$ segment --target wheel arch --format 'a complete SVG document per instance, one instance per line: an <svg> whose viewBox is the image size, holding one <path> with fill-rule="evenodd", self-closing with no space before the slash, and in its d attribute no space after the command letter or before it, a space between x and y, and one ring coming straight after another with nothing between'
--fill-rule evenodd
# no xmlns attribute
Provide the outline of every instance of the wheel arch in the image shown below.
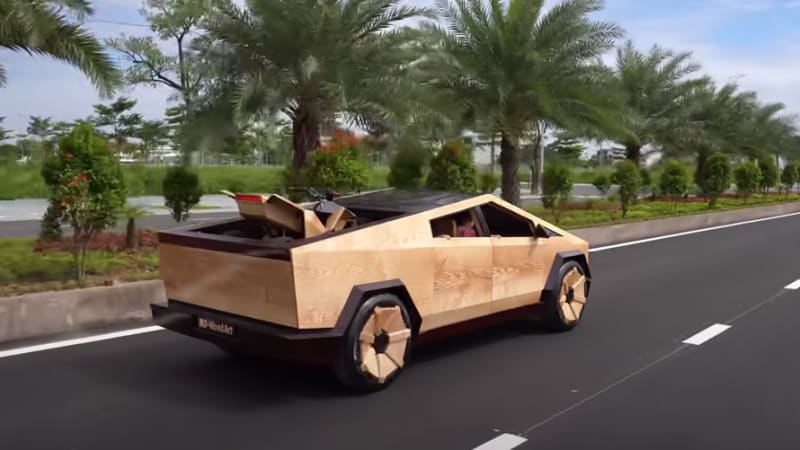
<svg viewBox="0 0 800 450"><path fill-rule="evenodd" d="M591 271L585 254L579 250L560 252L556 254L545 284L542 295L543 299L553 295L553 293L560 291L559 273L561 266L567 262L574 261L581 265L586 277L586 285L587 295L590 290L591 280Z"/></svg>
<svg viewBox="0 0 800 450"><path fill-rule="evenodd" d="M412 331L415 336L418 333L422 322L421 317L407 289L402 281L398 279L355 285L354 285L351 291L336 323L335 328L338 332L344 335L359 308L370 296L389 293L396 295L399 299L406 307L412 323Z"/></svg>

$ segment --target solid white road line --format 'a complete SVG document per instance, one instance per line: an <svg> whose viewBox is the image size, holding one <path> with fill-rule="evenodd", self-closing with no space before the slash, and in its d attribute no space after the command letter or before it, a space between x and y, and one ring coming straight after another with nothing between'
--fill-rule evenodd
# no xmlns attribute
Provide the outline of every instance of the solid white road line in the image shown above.
<svg viewBox="0 0 800 450"><path fill-rule="evenodd" d="M800 289L800 279L799 279L795 281L786 286L785 285L785 289L792 290L796 290Z"/></svg>
<svg viewBox="0 0 800 450"><path fill-rule="evenodd" d="M683 341L683 343L688 344L695 345L699 346L707 341L731 328L729 325L718 324L714 324L706 329Z"/></svg>
<svg viewBox="0 0 800 450"><path fill-rule="evenodd" d="M527 441L527 439L513 434L504 433L504 434L499 435L493 439L484 443L479 446L474 448L473 450L509 450L517 447Z"/></svg>
<svg viewBox="0 0 800 450"><path fill-rule="evenodd" d="M91 336L49 343L12 349L4 351L0 351L0 358L15 356L33 352L37 352L65 347L119 338L158 331L163 330L160 326L145 327Z"/></svg>
<svg viewBox="0 0 800 450"><path fill-rule="evenodd" d="M599 252L624 247L642 244L661 240L668 239L717 230L741 226L756 223L781 219L796 216L800 216L800 212L776 216L739 222L694 230L665 235L617 244L594 248L590 248L590 252Z"/></svg>

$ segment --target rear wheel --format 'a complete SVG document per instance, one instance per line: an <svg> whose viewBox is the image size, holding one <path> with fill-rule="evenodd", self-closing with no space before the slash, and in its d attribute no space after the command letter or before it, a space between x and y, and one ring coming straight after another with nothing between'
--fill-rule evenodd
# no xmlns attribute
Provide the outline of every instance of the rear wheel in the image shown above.
<svg viewBox="0 0 800 450"><path fill-rule="evenodd" d="M403 369L410 355L412 335L410 315L402 301L394 294L379 294L368 299L360 307L353 319L343 340L342 346L334 366L334 370L341 383L354 390L367 392L380 390L391 384Z"/></svg>
<svg viewBox="0 0 800 450"><path fill-rule="evenodd" d="M579 324L586 306L588 288L585 271L577 261L566 261L559 270L559 284L546 301L544 318L545 327L554 331L566 331L570 330Z"/></svg>

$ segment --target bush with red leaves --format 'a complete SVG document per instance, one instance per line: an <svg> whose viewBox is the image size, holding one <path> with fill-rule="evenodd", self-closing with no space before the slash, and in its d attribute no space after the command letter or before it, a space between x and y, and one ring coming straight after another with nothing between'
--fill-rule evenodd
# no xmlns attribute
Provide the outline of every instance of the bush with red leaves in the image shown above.
<svg viewBox="0 0 800 450"><path fill-rule="evenodd" d="M126 246L126 237L125 233L103 232L94 236L89 243L88 251L105 251L116 252L127 251ZM34 252L54 252L69 251L72 245L70 238L60 238L58 239L40 239L35 242L34 247ZM138 230L138 247L140 251L154 250L158 245L158 239L156 233L151 230Z"/></svg>

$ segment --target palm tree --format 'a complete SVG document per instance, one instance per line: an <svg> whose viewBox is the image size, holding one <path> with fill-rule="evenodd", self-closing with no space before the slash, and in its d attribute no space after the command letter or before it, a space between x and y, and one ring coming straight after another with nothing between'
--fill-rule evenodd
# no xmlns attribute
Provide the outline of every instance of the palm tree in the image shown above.
<svg viewBox="0 0 800 450"><path fill-rule="evenodd" d="M635 48L629 39L624 45L617 49L615 73L619 95L623 98L628 110L626 125L635 135L630 139L623 139L620 143L624 145L626 150L626 158L639 165L643 157L642 148L647 145L662 145L674 142L676 137L686 125L684 112L688 95L694 87L705 84L708 80L704 77L691 79L685 78L700 69L699 65L690 61L691 52L676 53L656 45L645 53Z"/></svg>
<svg viewBox="0 0 800 450"><path fill-rule="evenodd" d="M305 164L309 153L320 146L320 128L324 121L339 112L348 122L359 124L368 120L395 121L408 110L405 93L413 87L407 75L418 53L408 46L415 33L411 29L389 29L405 19L428 14L425 9L401 6L399 0L314 0L300 2L288 0L249 0L245 9L226 1L210 15L207 26L209 37L215 41L218 56L226 63L226 80L230 84L217 87L218 98L233 103L231 115L236 121L281 111L291 119L294 151L292 165L295 177Z"/></svg>
<svg viewBox="0 0 800 450"><path fill-rule="evenodd" d="M520 142L527 132L535 131L541 123L560 128L601 127L623 135L613 98L607 94L611 78L608 70L598 60L624 33L613 23L592 20L587 16L603 8L600 0L565 0L544 13L542 0L512 0L505 6L498 0L492 0L488 6L481 0L441 0L437 5L445 24L424 24L438 39L438 52L421 65L431 78L430 85L449 94L448 103L460 105L464 115L483 123L491 123L500 136L503 199L518 204L520 197L518 174L520 159Z"/></svg>
<svg viewBox="0 0 800 450"><path fill-rule="evenodd" d="M104 97L111 97L121 82L121 78L110 58L104 51L102 43L79 25L71 22L63 11L71 13L79 20L94 13L87 0L0 0L0 46L15 51L23 51L29 54L47 55L76 67L88 76ZM0 64L0 88L7 82L5 68Z"/></svg>

